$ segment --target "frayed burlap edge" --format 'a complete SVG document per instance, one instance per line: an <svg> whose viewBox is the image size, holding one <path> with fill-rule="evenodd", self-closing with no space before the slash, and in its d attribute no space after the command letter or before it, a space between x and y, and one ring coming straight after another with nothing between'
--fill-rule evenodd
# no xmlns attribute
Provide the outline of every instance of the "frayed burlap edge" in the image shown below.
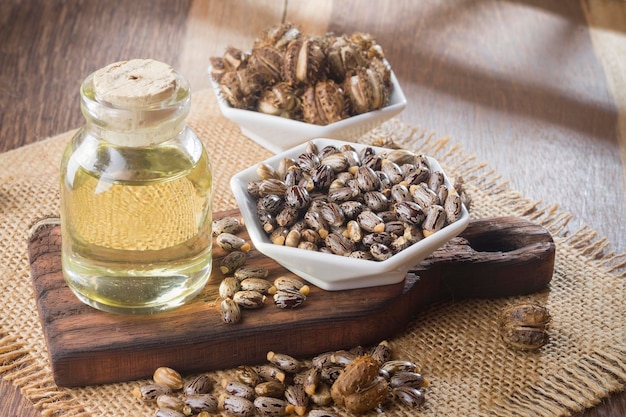
<svg viewBox="0 0 626 417"><path fill-rule="evenodd" d="M435 134L419 128L407 126L395 119L360 140L365 143L387 138L403 147L414 149L437 158L447 172L463 178L470 196L477 191L495 196L515 214L538 223L551 232L559 245L564 245L575 251L577 256L586 258L597 269L618 279L626 277L626 254L618 254L608 251L610 244L587 226L575 231L569 230L568 225L573 216L560 210L557 205L545 205L540 201L526 199L484 163L477 161L476 156L468 156L458 144L454 144L449 137L437 138ZM556 376L554 380L547 379L527 393L520 391L505 401L495 401L496 410L492 410L497 416L523 415L531 408L536 415L555 416L565 416L596 404L611 393L623 390L626 379L626 348L617 348L613 352L599 351L586 355L574 370L570 369L571 377L567 384L572 390L568 396L558 389L565 383ZM56 386L45 363L41 359L33 358L16 337L9 334L1 335L0 365L0 376L16 385L44 416L79 417L98 415L87 411L81 401L81 390L65 389ZM387 410L389 414L404 415L404 410ZM89 390L99 389L92 386Z"/></svg>
<svg viewBox="0 0 626 417"><path fill-rule="evenodd" d="M73 395L63 388L57 387L45 365L34 359L16 336L6 335L0 335L0 374L4 380L9 381L15 386L20 388L22 394L26 396L41 413L45 417L57 415L70 415L76 417L88 417L92 415L86 412Z"/></svg>

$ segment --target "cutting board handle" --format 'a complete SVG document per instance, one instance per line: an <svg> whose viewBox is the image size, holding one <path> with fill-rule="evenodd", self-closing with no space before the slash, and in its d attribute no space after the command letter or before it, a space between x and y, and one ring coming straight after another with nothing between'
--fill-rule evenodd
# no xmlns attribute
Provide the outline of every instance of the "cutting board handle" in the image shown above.
<svg viewBox="0 0 626 417"><path fill-rule="evenodd" d="M472 297L488 298L526 294L538 291L546 287L552 278L555 256L555 245L552 237L548 231L539 225L518 217L498 217L472 220L462 234L435 252L428 258L410 271L419 277L419 281L428 287L420 290L430 292L436 299L456 299Z"/></svg>

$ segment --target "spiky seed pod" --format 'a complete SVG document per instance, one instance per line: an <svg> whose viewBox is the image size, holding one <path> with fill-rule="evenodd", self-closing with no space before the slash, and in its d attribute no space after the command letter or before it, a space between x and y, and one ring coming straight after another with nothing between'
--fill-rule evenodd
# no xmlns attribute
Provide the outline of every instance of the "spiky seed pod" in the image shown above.
<svg viewBox="0 0 626 417"><path fill-rule="evenodd" d="M255 78L254 74L244 69L234 71L229 71L223 74L220 83L220 92L230 105L236 108L250 110L255 108L261 88L260 82Z"/></svg>
<svg viewBox="0 0 626 417"><path fill-rule="evenodd" d="M211 72L211 76L214 81L220 83L224 74L231 70L227 64L222 57L210 57Z"/></svg>
<svg viewBox="0 0 626 417"><path fill-rule="evenodd" d="M283 79L291 85L299 85L304 84L313 85L317 81L322 80L326 74L325 57L319 42L316 38L302 36L297 39L293 40L289 43L285 52L284 61L284 68Z"/></svg>
<svg viewBox="0 0 626 417"><path fill-rule="evenodd" d="M331 80L318 82L318 83L307 88L304 93L302 99L302 108L304 120L308 123L320 125L325 125L339 121L346 117L347 111L343 91L338 84Z"/></svg>
<svg viewBox="0 0 626 417"><path fill-rule="evenodd" d="M329 72L329 77L340 83L344 80L347 74L356 69L365 65L365 62L360 45L353 42L345 35L338 37L332 37L326 44L325 54L326 54Z"/></svg>
<svg viewBox="0 0 626 417"><path fill-rule="evenodd" d="M383 51L373 35L369 33L359 32L355 32L349 36L350 41L359 47L363 52L365 58L369 60L374 58L378 58L383 59L384 57Z"/></svg>
<svg viewBox="0 0 626 417"><path fill-rule="evenodd" d="M386 90L390 93L392 88L391 72L391 68L389 64L384 59L380 58L374 58L369 61L369 68L377 72L382 76L383 84Z"/></svg>
<svg viewBox="0 0 626 417"><path fill-rule="evenodd" d="M232 46L228 46L225 50L223 57L224 60L227 64L230 69L237 70L241 69L245 67L247 63L247 56L244 52L239 49Z"/></svg>
<svg viewBox="0 0 626 417"><path fill-rule="evenodd" d="M293 24L288 22L279 25L273 26L264 31L259 38L256 39L254 43L253 49L259 48L265 46L271 46L279 50L283 51L291 41L299 38L302 34L299 28Z"/></svg>
<svg viewBox="0 0 626 417"><path fill-rule="evenodd" d="M277 49L269 46L265 46L253 50L248 60L247 69L255 74L263 85L270 86L280 81L282 76L283 56Z"/></svg>
<svg viewBox="0 0 626 417"><path fill-rule="evenodd" d="M261 96L257 106L257 110L262 113L295 119L299 118L300 108L300 101L294 93L293 88L288 84L284 82L281 82L274 85L270 88L264 91Z"/></svg>
<svg viewBox="0 0 626 417"><path fill-rule="evenodd" d="M389 91L385 86L382 74L372 68L361 68L354 71L351 75L347 76L343 84L343 88L349 101L349 104L352 114L360 114L379 109L383 107L387 104L389 97Z"/></svg>

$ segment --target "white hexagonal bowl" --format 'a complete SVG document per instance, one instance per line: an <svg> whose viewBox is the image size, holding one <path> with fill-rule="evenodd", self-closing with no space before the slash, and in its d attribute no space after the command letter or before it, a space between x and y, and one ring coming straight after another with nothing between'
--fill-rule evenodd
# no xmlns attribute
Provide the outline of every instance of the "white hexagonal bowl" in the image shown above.
<svg viewBox="0 0 626 417"><path fill-rule="evenodd" d="M256 200L247 191L248 183L259 179L254 165L240 172L231 178L230 184L243 218L252 243L258 251L271 258L288 270L322 289L333 291L394 284L402 281L405 277L408 269L416 265L445 243L463 231L469 222L469 214L464 206L460 219L384 261L375 261L352 258L273 244L261 226L256 213ZM275 168L283 157L295 158L305 150L306 142L264 161ZM322 138L312 140L320 150L327 145L341 146L348 142ZM433 158L427 157L432 169L442 170L439 163ZM356 143L349 143L358 151L367 145ZM452 186L446 175L445 180L447 185ZM378 152L385 149L373 147Z"/></svg>
<svg viewBox="0 0 626 417"><path fill-rule="evenodd" d="M212 86L216 95L219 107L224 116L238 124L243 134L257 143L274 153L282 152L314 138L328 138L346 141L354 141L401 112L406 108L407 101L395 75L392 71L391 78L393 86L392 91L388 105L381 109L354 116L325 126L312 124L277 116L264 114L256 111L238 109L231 106L223 97L216 82L211 79Z"/></svg>

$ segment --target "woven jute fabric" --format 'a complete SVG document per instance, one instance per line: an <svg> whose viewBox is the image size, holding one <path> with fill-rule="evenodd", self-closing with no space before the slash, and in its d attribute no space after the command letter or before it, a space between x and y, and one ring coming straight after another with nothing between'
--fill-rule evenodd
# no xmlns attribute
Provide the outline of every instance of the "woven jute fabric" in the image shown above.
<svg viewBox="0 0 626 417"><path fill-rule="evenodd" d="M414 361L431 384L425 390L426 402L417 413L422 416L565 416L596 404L611 393L623 389L626 381L626 254L609 253L607 242L587 228L571 231L568 226L571 216L560 211L557 206L529 200L513 190L497 174L465 152L451 140L393 120L360 140L365 142L383 139L437 158L450 175L463 177L472 203L472 218L509 215L523 217L542 225L552 233L557 247L555 271L549 287L539 293L521 297L451 301L430 306L390 341L397 357ZM74 132L67 133L0 155L0 249L3 262L0 269L0 376L13 384L47 416L153 416L156 406L143 404L130 393L146 380L73 389L58 387L54 384L47 356L47 350L32 288L27 253L28 228L36 219L58 213L58 190L59 164L63 150ZM215 190L214 211L237 207L227 182L235 172L270 156L269 152L243 136L236 125L222 117L212 92L202 91L194 97L188 122L206 144L213 164ZM501 309L513 303L534 300L546 306L552 315L549 344L534 353L511 350L501 342L497 327L497 317ZM395 405L385 406L369 415L415 416L415 410ZM232 369L211 373L216 380L233 375Z"/></svg>

